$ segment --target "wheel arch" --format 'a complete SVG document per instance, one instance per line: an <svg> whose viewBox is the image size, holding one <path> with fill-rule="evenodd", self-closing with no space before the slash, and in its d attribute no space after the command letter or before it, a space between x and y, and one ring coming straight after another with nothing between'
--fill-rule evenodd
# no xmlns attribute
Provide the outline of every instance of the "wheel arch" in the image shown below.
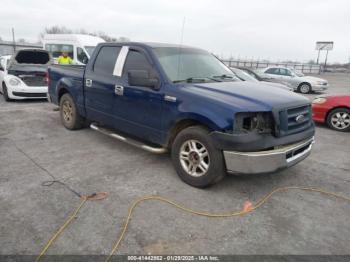
<svg viewBox="0 0 350 262"><path fill-rule="evenodd" d="M179 120L174 124L172 126L168 135L166 139L166 145L169 149L170 148L176 137L181 131L189 127L194 126L201 126L209 130L210 131L217 130L218 128L216 124L211 121L207 119L203 119L191 117L187 117Z"/></svg>
<svg viewBox="0 0 350 262"><path fill-rule="evenodd" d="M329 116L330 113L335 110L344 108L350 110L350 107L348 106L338 106L334 107L328 110L325 116L325 121L326 123Z"/></svg>

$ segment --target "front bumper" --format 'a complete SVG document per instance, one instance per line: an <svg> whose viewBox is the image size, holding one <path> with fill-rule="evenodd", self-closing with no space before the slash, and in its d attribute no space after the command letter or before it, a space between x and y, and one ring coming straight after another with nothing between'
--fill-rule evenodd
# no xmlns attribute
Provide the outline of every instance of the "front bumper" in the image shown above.
<svg viewBox="0 0 350 262"><path fill-rule="evenodd" d="M324 91L328 89L329 87L328 83L327 85L321 85L315 84L313 85L312 86L312 90L315 91Z"/></svg>
<svg viewBox="0 0 350 262"><path fill-rule="evenodd" d="M277 146L272 150L253 152L224 151L224 157L226 164L227 171L231 173L250 174L265 173L274 172L281 169L287 168L296 164L306 158L311 152L312 146L314 142L314 137L309 138L300 142L283 146Z"/></svg>
<svg viewBox="0 0 350 262"><path fill-rule="evenodd" d="M44 99L47 97L48 87L46 86L26 86L22 84L16 86L12 86L8 84L7 85L9 99Z"/></svg>

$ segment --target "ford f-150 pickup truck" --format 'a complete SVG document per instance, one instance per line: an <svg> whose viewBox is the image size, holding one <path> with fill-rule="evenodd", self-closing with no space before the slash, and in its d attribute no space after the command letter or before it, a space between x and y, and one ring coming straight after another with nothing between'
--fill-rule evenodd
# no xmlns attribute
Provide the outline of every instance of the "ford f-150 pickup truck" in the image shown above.
<svg viewBox="0 0 350 262"><path fill-rule="evenodd" d="M210 53L196 48L166 44L129 42L131 43L103 43L98 45L86 66L52 66L48 68L49 100L59 105L61 121L67 129L80 129L88 122L91 128L154 153L170 152L175 169L182 180L195 187L206 187L220 180L227 173L241 173L245 174L274 172L291 166L306 158L310 154L314 138L314 125L311 118L311 109L309 100L300 95L272 87L266 88L263 83L244 82L237 79L230 69Z"/></svg>

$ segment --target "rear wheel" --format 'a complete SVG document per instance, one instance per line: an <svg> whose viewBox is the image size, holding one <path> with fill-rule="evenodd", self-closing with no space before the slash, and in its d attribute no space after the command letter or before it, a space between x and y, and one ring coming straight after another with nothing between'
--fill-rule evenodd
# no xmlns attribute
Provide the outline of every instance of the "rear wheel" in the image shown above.
<svg viewBox="0 0 350 262"><path fill-rule="evenodd" d="M335 130L340 131L350 131L350 109L344 108L337 108L339 109L335 109L330 112L327 117L327 123L329 127Z"/></svg>
<svg viewBox="0 0 350 262"><path fill-rule="evenodd" d="M7 102L11 101L11 100L8 95L7 87L5 83L2 83L3 96L6 102L7 100Z"/></svg>
<svg viewBox="0 0 350 262"><path fill-rule="evenodd" d="M74 130L82 128L84 124L84 119L79 113L73 100L73 99L70 94L66 93L61 97L60 102L60 115L62 123L67 129Z"/></svg>
<svg viewBox="0 0 350 262"><path fill-rule="evenodd" d="M194 126L185 129L177 135L172 146L171 154L173 163L179 176L183 181L192 186L202 188L214 184L223 178L225 174L225 166L222 152L214 147L213 142L209 136L208 130L200 126Z"/></svg>
<svg viewBox="0 0 350 262"><path fill-rule="evenodd" d="M299 85L298 90L300 93L305 94L311 93L312 89L311 90L311 85L307 83L303 83Z"/></svg>

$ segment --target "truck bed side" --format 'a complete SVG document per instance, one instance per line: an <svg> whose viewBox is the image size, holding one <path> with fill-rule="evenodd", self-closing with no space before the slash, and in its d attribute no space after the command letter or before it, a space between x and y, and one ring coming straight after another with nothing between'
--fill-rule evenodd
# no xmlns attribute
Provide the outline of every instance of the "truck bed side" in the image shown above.
<svg viewBox="0 0 350 262"><path fill-rule="evenodd" d="M85 116L84 101L84 78L85 66L75 65L69 65L65 66L61 65L53 65L48 68L48 78L50 79L48 88L48 92L51 100L54 104L59 105L59 101L61 96L65 93L69 92L72 96L78 108L79 113L83 116Z"/></svg>

